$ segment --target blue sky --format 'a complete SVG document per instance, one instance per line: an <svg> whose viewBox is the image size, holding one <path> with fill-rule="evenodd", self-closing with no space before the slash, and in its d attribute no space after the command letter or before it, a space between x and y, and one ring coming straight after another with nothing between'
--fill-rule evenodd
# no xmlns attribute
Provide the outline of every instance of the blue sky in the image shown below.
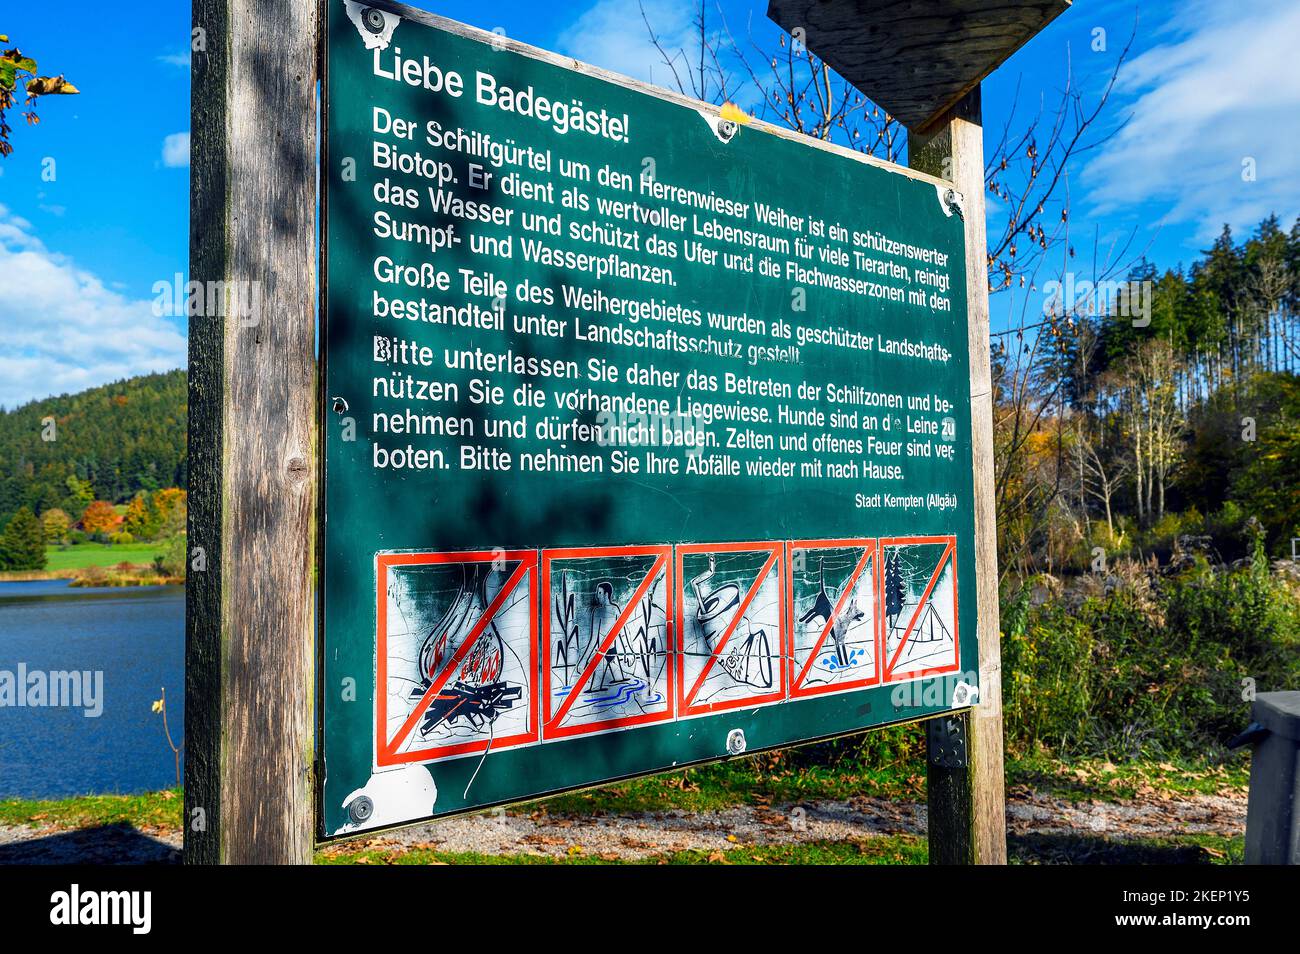
<svg viewBox="0 0 1300 954"><path fill-rule="evenodd" d="M128 8L86 0L67 0L53 14L46 4L8 4L0 30L40 62L43 72L66 73L83 94L41 103L41 125L32 128L13 115L15 154L0 162L0 403L8 407L45 395L77 390L132 374L180 366L184 361L184 326L152 312L153 285L186 270L187 248L188 5L172 0L139 0ZM1057 101L1069 67L1085 94L1099 90L1139 16L1137 38L1108 121L1129 124L1073 168L1070 183L1073 222L1106 243L1137 229L1137 242L1161 268L1192 260L1227 221L1242 234L1272 210L1289 226L1300 212L1300 76L1291 47L1300 32L1300 4L1290 0L1225 3L1219 0L1081 1L985 83L985 122L990 135L1002 125L1019 88L1019 113ZM646 38L636 0L574 0L570 2L426 0L425 9L651 81L666 82L669 76ZM696 4L688 0L643 0L665 42L685 42ZM773 36L763 0L718 0L734 33ZM1254 160L1255 181L1242 180L1242 162ZM1096 29L1106 31L1106 50L1093 52Z"/></svg>

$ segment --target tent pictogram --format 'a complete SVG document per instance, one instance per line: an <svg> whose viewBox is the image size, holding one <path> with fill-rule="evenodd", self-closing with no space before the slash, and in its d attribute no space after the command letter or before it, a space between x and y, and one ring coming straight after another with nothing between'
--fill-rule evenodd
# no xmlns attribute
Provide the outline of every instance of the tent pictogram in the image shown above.
<svg viewBox="0 0 1300 954"><path fill-rule="evenodd" d="M887 683L955 671L959 668L958 607L956 549L956 538L951 536L888 538L880 541L883 576L881 608L883 643L883 678Z"/></svg>

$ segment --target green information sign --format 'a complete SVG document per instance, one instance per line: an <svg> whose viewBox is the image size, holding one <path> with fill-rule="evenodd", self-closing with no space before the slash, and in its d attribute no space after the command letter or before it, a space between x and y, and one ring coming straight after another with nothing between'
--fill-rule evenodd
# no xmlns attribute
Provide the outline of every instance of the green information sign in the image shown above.
<svg viewBox="0 0 1300 954"><path fill-rule="evenodd" d="M329 0L325 165L324 635L321 655L322 835L346 834L907 720L970 704L978 691L964 234L958 201L940 181L819 143L404 7Z"/></svg>

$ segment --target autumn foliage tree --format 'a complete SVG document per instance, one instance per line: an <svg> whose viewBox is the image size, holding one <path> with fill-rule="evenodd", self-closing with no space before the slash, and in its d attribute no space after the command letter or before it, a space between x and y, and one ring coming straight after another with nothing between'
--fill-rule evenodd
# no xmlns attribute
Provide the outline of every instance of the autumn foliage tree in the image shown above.
<svg viewBox="0 0 1300 954"><path fill-rule="evenodd" d="M75 94L80 91L62 76L52 77L39 75L36 60L14 47L0 52L0 158L9 155L13 150L9 140L11 129L6 120L7 111L14 106L18 96L25 96L23 116L30 125L40 122L34 107L37 99L44 95L60 95ZM0 44L9 44L9 36L0 33Z"/></svg>
<svg viewBox="0 0 1300 954"><path fill-rule="evenodd" d="M81 521L83 530L89 534L107 534L115 531L123 519L117 514L113 506L108 501L96 500L87 507Z"/></svg>
<svg viewBox="0 0 1300 954"><path fill-rule="evenodd" d="M187 515L187 492L177 487L168 487L155 492L152 499L152 504L158 516L161 531L167 536L184 529Z"/></svg>
<svg viewBox="0 0 1300 954"><path fill-rule="evenodd" d="M128 505L123 518L123 528L134 537L138 539L144 539L153 536L157 532L158 522L156 513L149 503L145 494L141 493L134 497Z"/></svg>
<svg viewBox="0 0 1300 954"><path fill-rule="evenodd" d="M123 529L137 539L153 539L163 536L171 536L184 529L187 510L186 505L187 492L175 487L159 489L151 494L141 491L128 504L123 520Z"/></svg>
<svg viewBox="0 0 1300 954"><path fill-rule="evenodd" d="M62 508L52 508L42 513L41 518L46 542L50 544L58 544L66 541L72 525L71 517Z"/></svg>

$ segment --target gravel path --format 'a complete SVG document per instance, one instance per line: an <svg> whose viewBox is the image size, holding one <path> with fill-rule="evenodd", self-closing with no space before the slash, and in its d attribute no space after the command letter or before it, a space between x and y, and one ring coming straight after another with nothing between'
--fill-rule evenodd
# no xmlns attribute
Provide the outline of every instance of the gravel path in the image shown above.
<svg viewBox="0 0 1300 954"><path fill-rule="evenodd" d="M555 857L577 852L608 859L632 859L682 850L724 851L740 847L818 841L850 841L882 835L925 834L927 821L925 805L862 796L849 802L817 801L798 806L742 806L702 813L670 812L585 816L556 816L540 812L527 816L502 814L464 817L390 833L364 842L369 847L396 849L420 846L448 852L475 852L485 854L534 854ZM1223 795L1116 802L1074 802L1036 794L1017 797L1008 804L1008 829L1011 834L1062 834L1121 837L1197 834L1239 835L1244 832L1246 807L1245 793ZM354 842L341 850L354 852L360 846Z"/></svg>
<svg viewBox="0 0 1300 954"><path fill-rule="evenodd" d="M556 857L577 853L608 859L629 860L683 850L724 851L742 847L817 841L852 841L883 835L925 833L925 805L862 796L847 802L817 801L797 806L739 806L717 811L566 816L537 812L530 815L490 814L461 817L350 842L330 850L351 852L365 848L396 850L415 847L486 854L529 854ZM1246 796L1244 791L1209 796L1149 797L1120 802L1070 801L1036 793L1013 793L1008 805L1008 830L1014 836L1066 835L1113 838L1206 834L1234 836L1245 832ZM179 860L180 833L170 830L139 831L124 824L79 830L38 829L0 826L0 863L167 863Z"/></svg>

